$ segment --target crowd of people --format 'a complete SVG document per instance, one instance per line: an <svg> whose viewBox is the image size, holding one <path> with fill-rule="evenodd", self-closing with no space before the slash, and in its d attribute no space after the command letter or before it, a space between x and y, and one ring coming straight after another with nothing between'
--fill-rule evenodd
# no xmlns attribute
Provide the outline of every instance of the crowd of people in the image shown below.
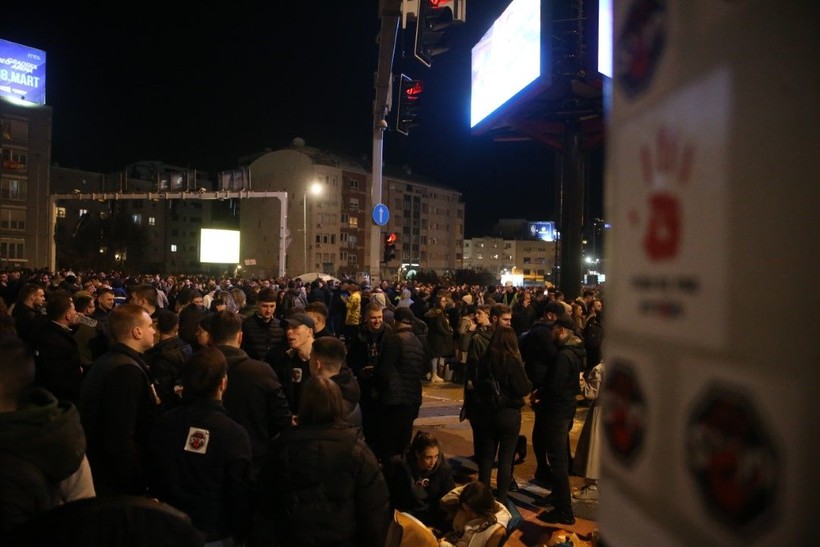
<svg viewBox="0 0 820 547"><path fill-rule="evenodd" d="M15 271L0 273L0 456L6 464L0 474L3 531L8 531L55 506L83 498L120 495L153 497L185 513L208 545L383 545L395 510L409 513L437 532L443 545L475 545L465 540L504 519L509 491L518 489L512 466L521 446L521 409L529 403L536 414L531 442L537 467L533 480L551 491L538 518L550 523L574 524L571 499L597 499L598 459L593 411L588 416L573 466L568 439L580 394L594 403L602 381L603 304L598 293L590 288L569 302L553 287L438 285L383 281L373 288L350 280L328 285L320 279L254 279L61 271ZM462 416L471 425L478 481L458 487L436 438L413 427L422 403L422 385L456 381L465 389ZM584 487L570 491L569 475L574 472L585 477ZM497 461L495 488L491 489L492 468Z"/></svg>

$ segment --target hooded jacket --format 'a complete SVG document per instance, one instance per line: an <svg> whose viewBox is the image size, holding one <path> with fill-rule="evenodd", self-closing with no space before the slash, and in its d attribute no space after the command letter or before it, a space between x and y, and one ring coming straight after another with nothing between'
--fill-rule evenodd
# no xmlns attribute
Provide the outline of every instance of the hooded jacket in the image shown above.
<svg viewBox="0 0 820 547"><path fill-rule="evenodd" d="M584 369L586 351L580 338L573 334L563 345L559 345L559 351L553 365L547 372L542 389L544 390L540 398L543 402L545 412L553 413L558 417L572 419L575 413L577 405L576 395L580 392L580 374Z"/></svg>
<svg viewBox="0 0 820 547"><path fill-rule="evenodd" d="M273 441L269 457L262 469L259 479L259 506L253 538L261 544L271 544L273 534L283 547L337 546L383 546L391 516L389 509L389 493L378 462L355 427L343 422L322 425L296 426L285 431Z"/></svg>
<svg viewBox="0 0 820 547"><path fill-rule="evenodd" d="M360 405L361 392L359 384L351 369L344 364L338 373L330 378L340 387L343 399L346 420L354 425L362 427L362 413Z"/></svg>
<svg viewBox="0 0 820 547"><path fill-rule="evenodd" d="M394 455L383 464L383 471L390 493L391 507L396 510L410 513L428 526L443 530L446 520L446 514L440 507L440 500L455 487L452 468L441 450L436 465L429 471L420 470L416 462L416 457L411 448L408 448L403 455Z"/></svg>
<svg viewBox="0 0 820 547"><path fill-rule="evenodd" d="M58 484L72 475L79 469L85 455L86 441L76 406L66 401L58 401L49 391L34 387L17 411L0 413L0 487L0 530L8 530L14 525L24 522L35 514L49 509L57 504Z"/></svg>

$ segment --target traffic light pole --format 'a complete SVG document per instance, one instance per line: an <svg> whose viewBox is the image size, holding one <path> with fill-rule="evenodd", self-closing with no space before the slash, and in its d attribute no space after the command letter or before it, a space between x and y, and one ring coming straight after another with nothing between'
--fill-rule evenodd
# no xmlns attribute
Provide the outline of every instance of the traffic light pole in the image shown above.
<svg viewBox="0 0 820 547"><path fill-rule="evenodd" d="M379 53L377 71L375 76L374 119L373 132L372 165L371 207L382 202L382 186L383 152L384 132L387 127L386 117L390 109L390 97L393 61L398 30L402 15L401 8L402 0L379 0L379 16L381 20L381 28L379 36ZM380 257L381 227L371 220L369 254L370 284L374 286L381 281Z"/></svg>

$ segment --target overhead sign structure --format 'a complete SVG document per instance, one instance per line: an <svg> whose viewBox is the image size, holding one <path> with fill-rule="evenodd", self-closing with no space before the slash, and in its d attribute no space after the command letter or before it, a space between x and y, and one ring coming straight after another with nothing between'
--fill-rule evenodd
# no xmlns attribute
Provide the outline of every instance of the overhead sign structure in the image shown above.
<svg viewBox="0 0 820 547"><path fill-rule="evenodd" d="M0 96L2 96L44 105L46 100L46 52L35 48L0 39Z"/></svg>
<svg viewBox="0 0 820 547"><path fill-rule="evenodd" d="M375 205L372 211L372 218L374 223L378 226L384 226L388 223L390 216L389 210L387 206L381 203Z"/></svg>

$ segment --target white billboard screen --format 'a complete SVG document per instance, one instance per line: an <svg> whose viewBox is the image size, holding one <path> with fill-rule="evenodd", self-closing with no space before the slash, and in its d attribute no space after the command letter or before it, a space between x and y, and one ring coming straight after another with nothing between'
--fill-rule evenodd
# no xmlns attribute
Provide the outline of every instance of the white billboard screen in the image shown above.
<svg viewBox="0 0 820 547"><path fill-rule="evenodd" d="M236 264L239 263L240 242L240 232L236 230L206 229L201 229L200 248L200 263Z"/></svg>

